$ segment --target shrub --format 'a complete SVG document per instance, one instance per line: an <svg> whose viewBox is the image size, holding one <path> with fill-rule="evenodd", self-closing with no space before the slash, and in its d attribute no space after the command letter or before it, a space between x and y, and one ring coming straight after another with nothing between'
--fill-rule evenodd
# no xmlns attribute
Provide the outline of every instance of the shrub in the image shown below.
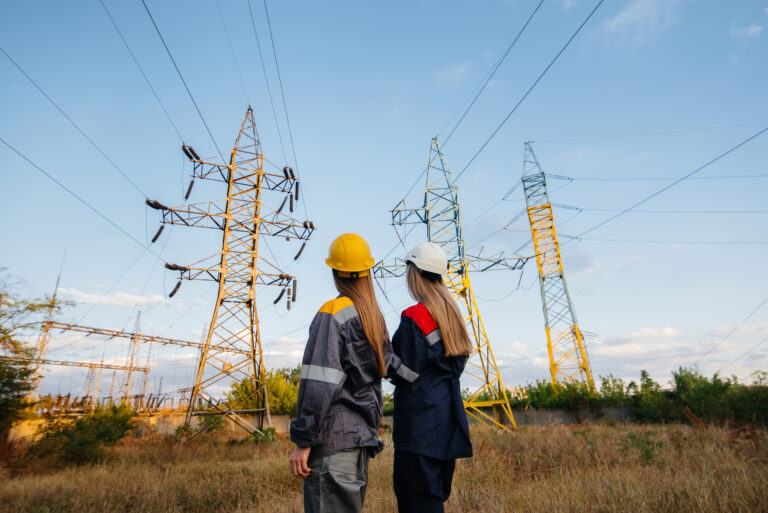
<svg viewBox="0 0 768 513"><path fill-rule="evenodd" d="M266 371L266 380L271 414L293 414L296 408L301 366L293 368L283 368ZM227 395L227 405L250 410L263 407L257 400L257 394L252 380L249 378L232 384Z"/></svg>
<svg viewBox="0 0 768 513"><path fill-rule="evenodd" d="M135 412L127 405L98 407L93 412L76 419L53 419L42 425L39 430L40 439L31 446L30 451L33 455L43 457L53 457L64 463L81 464L103 460L105 453L104 448L112 445L120 439L126 436L132 427L132 422Z"/></svg>

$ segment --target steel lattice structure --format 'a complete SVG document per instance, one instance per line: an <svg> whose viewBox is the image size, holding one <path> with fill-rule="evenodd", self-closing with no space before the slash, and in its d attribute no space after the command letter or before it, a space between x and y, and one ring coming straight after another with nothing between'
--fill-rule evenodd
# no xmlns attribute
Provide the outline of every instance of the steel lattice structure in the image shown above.
<svg viewBox="0 0 768 513"><path fill-rule="evenodd" d="M203 347L186 415L187 426L194 414L210 414L212 409L230 418L234 423L251 432L271 423L259 326L255 298L257 285L281 287L280 299L287 292L287 306L296 299L296 278L280 270L277 264L266 259L259 247L260 236L275 236L306 241L314 230L314 224L308 221L300 222L282 210L293 211L294 200L299 198L298 181L291 168L283 168L282 173L266 172L263 167L264 159L251 107L249 105L227 165L205 161L189 145L181 148L193 164L193 179L213 180L227 184L226 199L169 208L155 201L147 200L148 205L163 212L162 223L216 229L222 232L221 250L201 263L188 266L166 264L166 268L179 271L181 279L214 281L218 283L218 294L206 340ZM233 381L253 380L256 408L222 403L214 397ZM239 415L244 413L257 415L259 427L253 426ZM296 257L303 251L303 244ZM178 290L178 283L171 296Z"/></svg>
<svg viewBox="0 0 768 513"><path fill-rule="evenodd" d="M481 422L505 429L505 416L516 427L505 389L472 288L469 277L469 271L508 270L521 270L527 261L527 257L509 256L502 252L490 251L483 247L474 255L467 254L463 233L458 189L436 137L431 143L423 207L408 210L400 203L392 212L392 223L394 227L419 224L426 225L428 240L439 245L445 250L450 267L444 281L462 307L468 331L475 344L475 348L468 361L465 373L481 383L463 402L467 413ZM379 263L374 271L376 277L404 276L405 265L400 258L391 264ZM487 408L493 409L494 415L489 415Z"/></svg>
<svg viewBox="0 0 768 513"><path fill-rule="evenodd" d="M594 389L594 384L582 333L578 324L564 274L559 245L553 219L552 206L547 192L546 177L536 157L530 142L525 142L524 168L522 179L539 275L551 376L553 384L576 381L585 381Z"/></svg>

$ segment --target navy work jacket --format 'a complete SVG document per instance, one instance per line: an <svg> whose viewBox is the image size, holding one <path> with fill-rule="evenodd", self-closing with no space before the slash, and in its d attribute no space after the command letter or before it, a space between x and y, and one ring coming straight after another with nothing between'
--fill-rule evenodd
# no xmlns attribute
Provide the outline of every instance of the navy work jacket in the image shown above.
<svg viewBox="0 0 768 513"><path fill-rule="evenodd" d="M426 307L420 303L405 310L402 314L400 324L392 339L393 358L387 373L395 386L394 400L393 439L396 450L402 450L438 459L450 459L472 457L472 452L467 419L462 400L459 379L467 362L468 356L447 357L438 326Z"/></svg>

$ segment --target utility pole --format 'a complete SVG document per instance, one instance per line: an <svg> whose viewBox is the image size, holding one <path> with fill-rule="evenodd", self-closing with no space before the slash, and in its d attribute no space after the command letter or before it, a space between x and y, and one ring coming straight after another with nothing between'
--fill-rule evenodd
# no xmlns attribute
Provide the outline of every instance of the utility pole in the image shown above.
<svg viewBox="0 0 768 513"><path fill-rule="evenodd" d="M227 164L214 163L202 159L191 146L183 145L182 150L193 164L193 179L187 192L187 200L196 178L226 183L227 191L226 199L193 204L172 208L148 199L148 206L162 211L162 223L216 229L222 232L222 246L206 263L187 266L166 264L167 269L179 271L180 279L215 281L218 285L217 297L188 404L185 424L189 426L194 414L217 412L249 432L260 430L264 422L271 427L265 371L255 296L257 286L272 286L282 289L275 303L285 296L286 308L296 299L296 278L280 269L277 262L268 260L259 246L260 237L267 236L303 241L294 259L298 258L315 228L311 221L298 221L291 214L299 197L299 182L290 166L273 172L264 171L264 158L251 107L249 105ZM250 405L225 403L214 398L225 386L245 380L253 385L253 401ZM250 425L240 414L255 414L259 420L258 427ZM225 350L233 348L243 350L246 354L234 354ZM180 280L169 296L176 295L180 285ZM164 225L152 240L157 240Z"/></svg>
<svg viewBox="0 0 768 513"><path fill-rule="evenodd" d="M484 247L475 254L469 254L465 245L457 186L438 141L435 137L431 144L423 206L416 208L406 208L400 202L392 212L392 223L396 228L417 224L425 224L427 240L441 246L446 253L449 265L448 272L444 280L463 310L466 327L475 345L463 375L472 379L476 387L464 401L464 406L468 414L483 423L505 429L506 418L516 427L506 392L472 288L469 277L470 271L480 272L495 270L521 270L527 261L528 257L511 256L501 252L490 252ZM400 258L392 264L379 263L374 270L375 277L404 276L405 266ZM493 415L489 415L487 408L492 408Z"/></svg>
<svg viewBox="0 0 768 513"><path fill-rule="evenodd" d="M576 316L565 278L559 245L556 233L551 203L547 192L546 177L534 153L531 142L525 142L523 182L530 225L538 269L550 366L551 379L553 384L578 381L587 382L590 388L594 389L594 384L583 336L577 322Z"/></svg>

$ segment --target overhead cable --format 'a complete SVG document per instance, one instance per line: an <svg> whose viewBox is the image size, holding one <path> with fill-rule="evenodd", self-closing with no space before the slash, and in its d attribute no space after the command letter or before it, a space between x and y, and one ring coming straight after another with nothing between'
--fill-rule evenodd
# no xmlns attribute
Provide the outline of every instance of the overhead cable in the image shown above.
<svg viewBox="0 0 768 513"><path fill-rule="evenodd" d="M282 100L291 145L291 149L297 176L300 178L299 164L296 156L294 138L293 140L292 132L283 85L279 65L270 19L266 0L263 0L264 7L275 63ZM307 209L304 197L304 195L301 195L301 200L306 214L309 215Z"/></svg>
<svg viewBox="0 0 768 513"><path fill-rule="evenodd" d="M146 0L141 0L142 3L165 49L194 106L208 134L217 150L220 157L226 165L223 154L216 141L205 119L200 110L198 105L187 84L162 34L149 9L145 1Z"/></svg>
<svg viewBox="0 0 768 513"><path fill-rule="evenodd" d="M24 70L1 46L0 50L5 56L29 81L70 123L121 175L127 181L143 196L147 198L147 194L119 167L102 149L90 136L83 131L80 127Z"/></svg>
<svg viewBox="0 0 768 513"><path fill-rule="evenodd" d="M280 124L277 117L275 106L265 64L258 34L256 29L255 22L250 0L247 0L247 3L254 35L256 40L257 48L262 67L265 82L275 122L284 162L287 162L284 144L280 127Z"/></svg>
<svg viewBox="0 0 768 513"><path fill-rule="evenodd" d="M597 229L625 214L637 207L656 197L671 188L687 179L723 158L738 149L755 139L767 131L768 131L768 126L759 131L702 165L685 175L679 178L650 195L628 207L622 210L618 213L610 217L579 234L579 238Z"/></svg>
<svg viewBox="0 0 768 513"><path fill-rule="evenodd" d="M694 365L698 364L702 359L727 340L740 328L756 313L768 302L768 297L766 297L740 322L723 338L718 341L708 350L697 359L694 363Z"/></svg>
<svg viewBox="0 0 768 513"><path fill-rule="evenodd" d="M535 15L543 4L544 0L540 0L538 4L530 15L505 52L487 75L482 84L482 85L468 106L442 143L444 148L452 136L476 102L501 65L513 48L522 34L525 30Z"/></svg>
<svg viewBox="0 0 768 513"><path fill-rule="evenodd" d="M185 141L180 132L150 81L143 68L138 61L135 55L103 1L104 0L99 0L102 6L123 43L140 72L156 100L160 106L166 117L181 141Z"/></svg>
<svg viewBox="0 0 768 513"><path fill-rule="evenodd" d="M96 208L76 193L71 190L31 160L0 136L0 141L6 146L20 157L39 171L45 176L55 183L61 188L71 195L88 208L138 245L146 250L155 257L162 260L160 256L154 252L111 219Z"/></svg>
<svg viewBox="0 0 768 513"><path fill-rule="evenodd" d="M545 75L584 27L605 0L600 0L577 29L566 42L517 103L491 134L459 173L454 180L455 182L462 176L477 157L485 148L506 123Z"/></svg>

